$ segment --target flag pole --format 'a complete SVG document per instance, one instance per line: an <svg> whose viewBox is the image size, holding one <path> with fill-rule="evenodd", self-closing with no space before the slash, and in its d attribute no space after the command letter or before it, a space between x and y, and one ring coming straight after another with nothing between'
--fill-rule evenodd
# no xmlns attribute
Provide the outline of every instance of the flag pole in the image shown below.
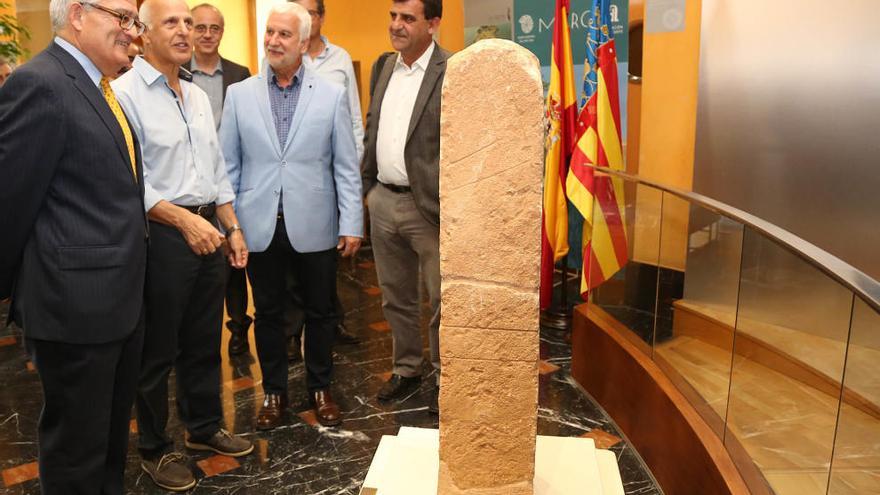
<svg viewBox="0 0 880 495"><path fill-rule="evenodd" d="M560 285L561 293L556 305L542 312L540 316L540 325L546 327L566 331L570 330L571 324L571 312L568 300L568 280L569 276L567 260L564 257L561 270L562 279Z"/></svg>

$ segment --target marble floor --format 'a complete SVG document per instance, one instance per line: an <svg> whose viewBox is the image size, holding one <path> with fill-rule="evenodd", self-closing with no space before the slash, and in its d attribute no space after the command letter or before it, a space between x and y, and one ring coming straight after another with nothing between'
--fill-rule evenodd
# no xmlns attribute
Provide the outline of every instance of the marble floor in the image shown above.
<svg viewBox="0 0 880 495"><path fill-rule="evenodd" d="M308 408L304 384L304 368L300 362L289 367L291 408L284 426L269 432L254 432L254 419L262 400L260 369L253 354L229 359L225 351L228 334L224 330L222 388L226 427L253 440L257 447L252 455L238 459L187 451L199 481L192 494L252 494L357 495L381 436L396 433L400 426L437 427L437 417L427 413L428 389L425 383L420 391L395 404L379 404L374 396L390 371L391 335L381 310L381 296L369 250L353 261L341 263L338 275L339 293L346 311L346 325L363 340L359 345L338 346L335 351L336 370L333 392L345 415L341 427L327 428L319 426ZM662 493L637 453L621 437L621 433L600 408L570 377L570 347L563 334L544 328L541 335L541 354L538 434L593 437L600 448L609 448L617 454L626 494L653 495ZM41 403L39 380L23 349L20 331L12 327L0 332L0 442L0 494L38 494L36 429ZM163 494L139 468L139 459L132 441L126 474L126 494ZM169 429L182 450L183 428L172 411ZM6 308L0 307L0 318L5 321ZM136 435L133 421L132 440Z"/></svg>

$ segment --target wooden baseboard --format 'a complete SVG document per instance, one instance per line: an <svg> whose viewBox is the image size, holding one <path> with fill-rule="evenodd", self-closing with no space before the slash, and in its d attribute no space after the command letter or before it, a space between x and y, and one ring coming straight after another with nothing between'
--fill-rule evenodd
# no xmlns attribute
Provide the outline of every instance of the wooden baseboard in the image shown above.
<svg viewBox="0 0 880 495"><path fill-rule="evenodd" d="M731 495L750 494L768 495L772 493L757 468L741 473L719 436L651 357L625 337L628 330L598 307L584 303L576 308L573 319L572 343L573 347L572 375L605 409L619 426L648 465L664 492L669 495L688 495L695 494ZM743 464L747 469L751 460L743 460Z"/></svg>

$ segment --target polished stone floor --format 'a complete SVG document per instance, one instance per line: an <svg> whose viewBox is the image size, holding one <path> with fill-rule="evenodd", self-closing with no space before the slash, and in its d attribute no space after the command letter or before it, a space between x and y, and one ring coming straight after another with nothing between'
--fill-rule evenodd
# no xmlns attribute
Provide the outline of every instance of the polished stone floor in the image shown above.
<svg viewBox="0 0 880 495"><path fill-rule="evenodd" d="M188 452L200 481L192 494L252 494L357 495L381 436L396 433L400 426L437 427L437 417L427 413L428 387L400 402L380 405L374 397L390 370L391 336L381 310L381 294L368 250L353 262L342 263L338 274L339 292L346 311L346 325L364 341L359 345L337 346L334 395L344 411L344 423L338 428L320 428L309 411L304 386L304 370L301 362L289 366L291 408L285 425L270 432L255 432L253 423L262 398L259 367L252 355L230 360L225 351L226 334L224 330L222 389L226 427L252 439L257 447L254 454L238 459ZM591 436L601 448L609 448L617 454L626 494L654 495L662 493L640 458L623 439L616 426L570 377L570 346L562 334L544 328L541 337L539 435ZM38 494L39 490L36 469L36 426L41 405L40 382L22 347L20 331L12 328L0 331L0 450L1 494ZM138 457L132 441L126 474L126 494L163 494L140 469ZM173 414L169 428L183 449L183 427ZM0 317L5 321L6 308L0 307Z"/></svg>

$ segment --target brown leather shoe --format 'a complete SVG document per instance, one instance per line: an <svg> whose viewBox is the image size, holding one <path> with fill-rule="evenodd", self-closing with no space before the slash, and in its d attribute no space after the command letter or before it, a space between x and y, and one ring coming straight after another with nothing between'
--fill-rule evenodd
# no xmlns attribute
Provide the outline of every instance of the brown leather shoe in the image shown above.
<svg viewBox="0 0 880 495"><path fill-rule="evenodd" d="M287 406L287 398L279 394L265 394L264 402L258 414L255 427L259 430L270 430L280 426L284 418L284 413Z"/></svg>
<svg viewBox="0 0 880 495"><path fill-rule="evenodd" d="M323 389L312 392L312 402L317 420L324 426L338 426L341 422L341 415L339 407L332 398L328 389Z"/></svg>

